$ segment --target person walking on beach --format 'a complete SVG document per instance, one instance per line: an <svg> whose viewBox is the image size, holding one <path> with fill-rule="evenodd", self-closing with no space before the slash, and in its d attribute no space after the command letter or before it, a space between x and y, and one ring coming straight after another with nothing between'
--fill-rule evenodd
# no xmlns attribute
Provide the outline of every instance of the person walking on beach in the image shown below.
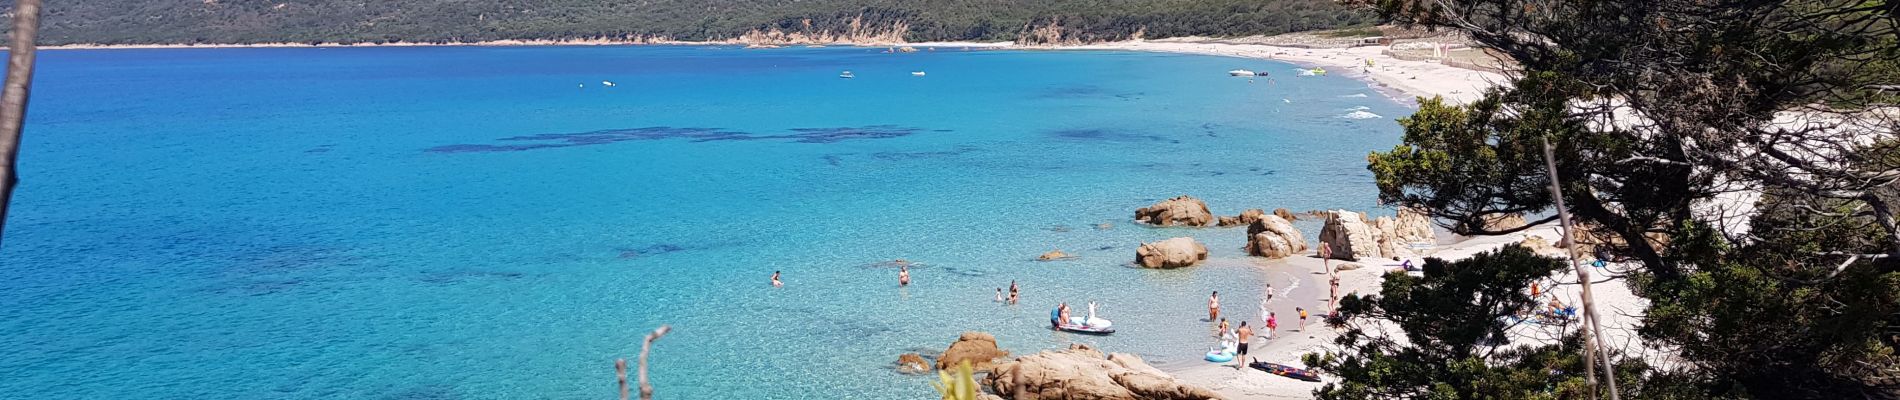
<svg viewBox="0 0 1900 400"><path fill-rule="evenodd" d="M1016 282L1013 279L1009 287L1008 304L1017 304L1019 299L1019 288Z"/></svg>
<svg viewBox="0 0 1900 400"><path fill-rule="evenodd" d="M1340 279L1336 274L1330 279L1331 293L1329 298L1328 309L1331 310L1336 309L1336 304L1339 297Z"/></svg>
<svg viewBox="0 0 1900 400"><path fill-rule="evenodd" d="M1277 314L1269 312L1265 325L1267 330L1265 337L1270 340L1273 338L1274 334L1277 330L1278 325L1277 322Z"/></svg>
<svg viewBox="0 0 1900 400"><path fill-rule="evenodd" d="M1242 321L1238 328L1238 334L1239 338L1235 360L1237 362L1234 368L1239 369L1246 365L1246 356L1248 352L1249 344L1252 338L1252 330L1248 326L1246 321Z"/></svg>
<svg viewBox="0 0 1900 400"><path fill-rule="evenodd" d="M1209 309L1209 321L1213 321L1219 319L1220 310L1220 306L1218 294L1218 291L1214 291L1210 296L1208 305Z"/></svg>
<svg viewBox="0 0 1900 400"><path fill-rule="evenodd" d="M908 265L904 265L900 267L900 274L899 278L900 286L907 286L910 282L910 275L908 272Z"/></svg>
<svg viewBox="0 0 1900 400"><path fill-rule="evenodd" d="M1303 308L1296 307L1299 319L1299 331L1304 332L1306 328L1307 318L1308 320L1309 315L1308 311Z"/></svg>
<svg viewBox="0 0 1900 400"><path fill-rule="evenodd" d="M771 278L771 282L772 286L777 287L782 287L783 285L780 279L780 271L775 271Z"/></svg>

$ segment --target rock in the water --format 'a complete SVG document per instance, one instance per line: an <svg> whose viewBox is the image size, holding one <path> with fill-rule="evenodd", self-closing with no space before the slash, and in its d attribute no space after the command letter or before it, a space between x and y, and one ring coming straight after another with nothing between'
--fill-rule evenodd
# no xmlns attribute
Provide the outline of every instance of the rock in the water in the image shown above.
<svg viewBox="0 0 1900 400"><path fill-rule="evenodd" d="M931 365L920 355L916 353L907 353L899 356L897 362L897 369L900 373L911 374L919 374L926 373L931 371Z"/></svg>
<svg viewBox="0 0 1900 400"><path fill-rule="evenodd" d="M1044 261L1050 261L1066 259L1073 257L1058 249L1047 252L1039 256L1037 260Z"/></svg>
<svg viewBox="0 0 1900 400"><path fill-rule="evenodd" d="M1250 224L1248 228L1248 242L1246 249L1249 255L1271 258L1282 258L1304 253L1308 248L1302 233L1291 225L1288 221L1277 215L1264 215L1257 220Z"/></svg>
<svg viewBox="0 0 1900 400"><path fill-rule="evenodd" d="M938 359L936 365L938 369L946 369L953 368L959 363L966 360L970 362L975 370L984 370L990 368L995 359L1007 356L1007 352L999 349L993 336L987 333L970 331L962 333L958 340L949 346Z"/></svg>
<svg viewBox="0 0 1900 400"><path fill-rule="evenodd" d="M1135 219L1140 222L1160 226L1173 226L1177 225L1194 227L1207 226L1216 221L1203 201L1189 196L1180 196L1162 201L1150 206L1136 210Z"/></svg>
<svg viewBox="0 0 1900 400"><path fill-rule="evenodd" d="M1326 218L1320 234L1320 243L1330 249L1330 258L1352 261L1362 258L1379 258L1380 254L1378 232L1366 223L1362 214L1343 210L1326 211Z"/></svg>
<svg viewBox="0 0 1900 400"><path fill-rule="evenodd" d="M1139 357L1123 353L1115 353L1104 357L1101 352L1083 345L1072 345L1070 349L1062 351L1045 351L1000 364L981 382L1000 397L1021 400L1065 400L1069 399L1132 400L1148 399L1179 400L1220 399L1219 395L1207 389L1185 383L1146 364Z"/></svg>
<svg viewBox="0 0 1900 400"><path fill-rule="evenodd" d="M1148 268L1176 268L1192 266L1207 258L1208 253L1205 246L1189 237L1178 237L1165 240L1143 244L1137 249L1135 262Z"/></svg>
<svg viewBox="0 0 1900 400"><path fill-rule="evenodd" d="M1261 216L1265 215L1265 212L1259 209L1249 209L1234 217L1220 217L1216 225L1224 227L1235 226L1241 226L1251 224L1259 220Z"/></svg>
<svg viewBox="0 0 1900 400"><path fill-rule="evenodd" d="M1285 208L1276 208L1273 212L1274 215L1278 216L1287 221L1295 221L1299 219L1294 214Z"/></svg>

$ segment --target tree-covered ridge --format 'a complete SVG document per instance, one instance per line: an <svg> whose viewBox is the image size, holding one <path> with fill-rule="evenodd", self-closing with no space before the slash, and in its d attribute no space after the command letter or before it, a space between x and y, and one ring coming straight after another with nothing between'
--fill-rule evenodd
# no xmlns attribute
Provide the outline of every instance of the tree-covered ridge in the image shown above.
<svg viewBox="0 0 1900 400"><path fill-rule="evenodd" d="M501 40L629 39L658 37L692 41L732 39L753 31L778 30L789 33L842 33L855 23L866 29L886 29L901 24L907 41L1013 40L1036 27L1060 24L1074 40L1119 39L1141 31L1147 37L1254 35L1364 25L1376 22L1373 13L1353 10L1329 0L809 0L585 0L494 1L490 0L263 0L78 0L47 3L41 37L44 44L156 44L310 42L467 42Z"/></svg>

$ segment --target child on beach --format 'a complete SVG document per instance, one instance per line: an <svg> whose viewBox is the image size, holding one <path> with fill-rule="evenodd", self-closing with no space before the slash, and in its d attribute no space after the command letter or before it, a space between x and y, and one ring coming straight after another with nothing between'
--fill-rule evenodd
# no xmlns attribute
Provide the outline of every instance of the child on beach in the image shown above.
<svg viewBox="0 0 1900 400"><path fill-rule="evenodd" d="M1306 327L1307 320L1309 316L1308 311L1303 308L1296 308L1300 323L1299 327L1300 331L1304 332Z"/></svg>
<svg viewBox="0 0 1900 400"><path fill-rule="evenodd" d="M1269 312L1266 321L1266 327L1267 329L1265 337L1268 339L1272 339L1274 334L1277 330L1277 315L1273 313Z"/></svg>

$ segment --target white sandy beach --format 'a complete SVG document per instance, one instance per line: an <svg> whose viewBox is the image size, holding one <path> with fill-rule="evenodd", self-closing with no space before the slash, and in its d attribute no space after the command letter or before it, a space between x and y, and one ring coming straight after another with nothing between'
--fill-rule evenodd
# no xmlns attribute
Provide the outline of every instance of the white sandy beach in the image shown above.
<svg viewBox="0 0 1900 400"><path fill-rule="evenodd" d="M1273 60L1325 68L1329 73L1367 81L1371 84L1401 93L1407 98L1441 96L1458 103L1477 100L1484 90L1506 80L1501 74L1455 67L1428 61L1407 61L1382 54L1383 46L1315 49L1254 44L1208 42L1153 41L1125 41L1112 43L1061 47L1057 49L1146 51L1214 55ZM1374 61L1371 68L1364 66L1367 59Z"/></svg>

